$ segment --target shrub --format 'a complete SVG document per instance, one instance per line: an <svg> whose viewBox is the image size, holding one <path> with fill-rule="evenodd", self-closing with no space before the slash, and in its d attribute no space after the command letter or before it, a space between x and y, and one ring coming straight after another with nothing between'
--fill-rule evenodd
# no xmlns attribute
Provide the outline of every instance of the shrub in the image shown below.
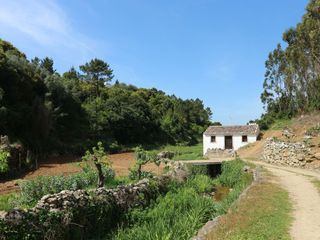
<svg viewBox="0 0 320 240"><path fill-rule="evenodd" d="M320 125L315 126L310 128L306 131L306 135L315 136L313 137L318 136L320 136Z"/></svg>
<svg viewBox="0 0 320 240"><path fill-rule="evenodd" d="M63 190L71 190L84 189L94 185L98 176L94 170L90 169L85 169L84 171L79 173L67 176L40 176L33 180L23 181L19 184L21 192L21 204L33 205L45 195L50 194L57 193ZM112 180L115 175L113 170L109 168L104 169L105 179L107 182Z"/></svg>
<svg viewBox="0 0 320 240"><path fill-rule="evenodd" d="M0 150L0 173L5 173L9 171L8 158L10 157L10 153L9 152L4 150Z"/></svg>
<svg viewBox="0 0 320 240"><path fill-rule="evenodd" d="M214 203L210 198L201 196L192 188L186 186L176 191L170 191L163 197L159 197L154 205L145 210L137 209L132 210L128 215L129 225L133 224L133 228L121 229L115 234L113 239L139 240L170 239L189 239L196 234L197 230L211 217L214 210Z"/></svg>
<svg viewBox="0 0 320 240"><path fill-rule="evenodd" d="M86 168L90 168L93 165L97 172L98 180L97 187L103 187L104 185L105 179L106 177L103 168L110 168L111 164L102 144L102 142L97 142L97 147L93 147L91 151L87 150L85 154L86 155L82 157L82 159Z"/></svg>
<svg viewBox="0 0 320 240"><path fill-rule="evenodd" d="M139 180L146 177L151 177L154 175L150 172L144 171L143 172L142 167L148 163L155 163L158 167L160 164L160 162L154 152L148 152L143 149L144 148L138 147L135 150L135 156L136 160L135 165L131 168L129 170L129 178L133 180Z"/></svg>
<svg viewBox="0 0 320 240"><path fill-rule="evenodd" d="M222 167L222 174L216 179L217 183L218 184L231 188L233 188L238 184L242 182L248 177L249 177L249 174L246 174L243 170L245 164L242 160L238 159L236 159L232 161L223 162Z"/></svg>

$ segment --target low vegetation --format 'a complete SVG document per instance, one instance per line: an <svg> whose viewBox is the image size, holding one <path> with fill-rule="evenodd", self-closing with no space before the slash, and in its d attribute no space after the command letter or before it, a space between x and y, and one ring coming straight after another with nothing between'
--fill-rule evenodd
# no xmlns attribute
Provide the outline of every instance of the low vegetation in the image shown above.
<svg viewBox="0 0 320 240"><path fill-rule="evenodd" d="M142 167L148 163L153 163L157 165L158 166L160 165L160 161L157 157L155 153L156 152L148 152L143 149L144 148L138 147L136 148L135 149L135 162L134 166L129 169L129 178L133 180L140 180L140 179L153 176L152 172L142 170Z"/></svg>
<svg viewBox="0 0 320 240"><path fill-rule="evenodd" d="M254 240L273 239L278 239L287 240L291 239L289 233L289 228L292 220L291 215L292 206L287 192L278 185L269 181L265 180L258 184L254 185L248 192L245 198L240 202L238 206L229 213L221 218L218 226L216 230L208 235L207 240L213 240L222 239L229 240L250 239Z"/></svg>
<svg viewBox="0 0 320 240"><path fill-rule="evenodd" d="M319 192L320 194L320 180L319 179L314 177L315 178L311 178L311 182L312 182Z"/></svg>
<svg viewBox="0 0 320 240"><path fill-rule="evenodd" d="M164 196L160 196L147 208L132 209L126 216L124 224L115 232L106 238L119 239L134 239L138 240L157 239L188 239L195 235L201 226L210 219L226 212L232 203L252 180L252 176L242 170L246 163L240 160L233 161L224 163L222 169L222 174L216 179L212 179L206 175L202 174L206 172L204 168L192 169L194 174L188 181L181 185L173 184L170 188L169 192ZM210 194L214 189L214 187L220 185L232 188L232 190L221 202L216 202Z"/></svg>
<svg viewBox="0 0 320 240"><path fill-rule="evenodd" d="M180 182L172 180L165 184L165 191L161 190L155 180L150 180L150 192L148 193L139 195L137 201L145 203L137 207L133 207L127 212L120 212L119 206L112 200L112 196L105 195L106 199L103 200L103 206L98 205L102 199L96 196L91 191L93 204L86 207L79 212L78 209L69 209L72 219L72 233L67 228L63 230L59 229L59 221L63 216L53 213L43 212L35 219L31 216L36 225L36 231L31 233L28 223L20 225L14 229L6 227L5 222L0 221L0 230L4 231L17 239L26 239L27 235L37 239L49 232L56 238L70 234L77 237L84 236L88 237L94 234L96 238L115 239L144 239L188 239L196 234L200 227L210 219L226 212L230 206L252 179L251 174L242 170L246 164L238 159L223 164L222 173L218 178L214 179L204 174L208 171L203 167L192 167L191 171L192 175L184 182ZM42 182L38 184L29 181L30 187L28 191L30 195L30 202L34 199L39 198L41 194L37 195L33 195L36 189L40 187L40 193L45 185L47 191L55 192L56 181L52 180L49 184ZM221 201L217 201L211 196L217 186L224 186L232 189ZM8 206L3 206L3 201L14 200L17 196L13 194L0 199L0 203L5 211ZM41 225L43 221L47 224L42 229ZM96 182L96 175L92 178L92 182ZM84 225L80 229L78 224ZM107 206L108 201L112 202ZM72 184L67 187L72 187Z"/></svg>
<svg viewBox="0 0 320 240"><path fill-rule="evenodd" d="M189 160L204 159L203 152L203 147L202 143L197 143L199 144L181 146L177 145L167 145L156 150L152 150L151 152L155 152L156 153L162 151L168 151L174 153L173 160Z"/></svg>
<svg viewBox="0 0 320 240"><path fill-rule="evenodd" d="M9 169L8 158L10 157L10 153L8 151L2 150L0 148L0 173L6 173Z"/></svg>
<svg viewBox="0 0 320 240"><path fill-rule="evenodd" d="M91 169L87 169L79 173L67 176L60 175L56 176L40 176L34 179L22 181L19 182L20 191L17 193L13 193L0 196L0 210L7 210L14 207L22 207L27 208L32 207L45 195L50 194L57 193L63 190L72 190L94 188L96 185L97 179L98 177L96 172ZM120 182L124 182L123 178L119 180L114 178L114 172L110 169L104 169L105 175L105 184L108 186L113 186Z"/></svg>

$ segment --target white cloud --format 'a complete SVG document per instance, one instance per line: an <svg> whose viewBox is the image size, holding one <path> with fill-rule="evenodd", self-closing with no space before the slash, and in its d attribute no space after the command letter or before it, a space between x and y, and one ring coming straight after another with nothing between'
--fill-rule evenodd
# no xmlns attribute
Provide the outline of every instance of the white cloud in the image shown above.
<svg viewBox="0 0 320 240"><path fill-rule="evenodd" d="M94 50L95 46L95 42L79 32L71 25L71 20L63 9L53 0L0 0L0 35L7 40L12 41L16 38L21 42L22 37L26 43L29 39L36 44L40 44L43 48L60 53L61 58L65 58L68 54L72 54L74 59L87 59L89 56L96 55Z"/></svg>

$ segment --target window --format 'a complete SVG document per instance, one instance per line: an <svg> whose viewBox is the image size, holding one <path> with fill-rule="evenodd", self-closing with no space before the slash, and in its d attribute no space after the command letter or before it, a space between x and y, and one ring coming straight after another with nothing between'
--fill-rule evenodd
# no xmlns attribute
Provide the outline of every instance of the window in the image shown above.
<svg viewBox="0 0 320 240"><path fill-rule="evenodd" d="M242 137L242 142L247 142L248 141L248 137L245 135L243 136Z"/></svg>
<svg viewBox="0 0 320 240"><path fill-rule="evenodd" d="M216 142L216 136L211 136L211 142Z"/></svg>

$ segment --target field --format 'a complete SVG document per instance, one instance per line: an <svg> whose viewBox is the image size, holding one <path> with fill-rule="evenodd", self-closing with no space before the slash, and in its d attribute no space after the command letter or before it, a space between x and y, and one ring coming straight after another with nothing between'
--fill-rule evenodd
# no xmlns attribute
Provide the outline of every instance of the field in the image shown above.
<svg viewBox="0 0 320 240"><path fill-rule="evenodd" d="M97 226L97 232L91 233L90 237L97 237L107 239L187 239L195 235L199 228L207 221L218 215L225 213L232 203L252 180L251 174L242 171L245 164L242 160L235 160L233 161L224 163L222 169L222 174L215 179L213 179L206 175L207 171L205 166L192 167L191 171L192 175L186 181L182 182L175 180L166 185L167 190L166 194L154 193L159 196L154 200L150 201L147 206L140 206L132 208L117 220L116 229L103 228L103 226ZM4 195L0 198L0 205L3 210L9 210L8 202L12 201L19 202L22 198L22 203L27 203L26 206L20 204L20 207L32 207L42 196L46 194L45 191L53 191L62 184L67 184L65 189L72 189L75 183L81 182L86 178L89 182L96 177L90 172L85 171L65 177L62 183L60 177L41 177L31 181L29 180L26 185L22 187L21 195L10 194ZM106 187L129 183L128 178L124 177L120 178L111 176ZM224 187L232 190L220 199L216 200L212 194L220 187ZM82 189L93 188L96 186L89 184ZM98 219L107 217L110 215L100 215ZM148 196L141 195L139 198L143 199ZM75 223L77 223L77 219L74 219Z"/></svg>
<svg viewBox="0 0 320 240"><path fill-rule="evenodd" d="M164 146L150 151L152 152L169 151L174 153L173 161L174 160L197 160L204 159L203 154L203 147L202 143L197 143L199 144L188 146L176 146L170 145Z"/></svg>
<svg viewBox="0 0 320 240"><path fill-rule="evenodd" d="M0 195L6 194L17 191L19 188L17 183L21 180L28 180L33 179L39 176L69 175L79 172L81 169L77 164L82 160L78 157L70 156L66 156L62 157L52 157L47 161L40 164L39 169L28 173L20 178L8 181L4 181L0 182ZM128 168L134 165L135 160L133 151L128 153L112 154L111 153L110 158L112 165L113 169L115 170L116 176L126 176L129 172ZM145 170L152 171L157 174L161 174L163 167L161 164L159 167L153 164L150 164L145 167Z"/></svg>

